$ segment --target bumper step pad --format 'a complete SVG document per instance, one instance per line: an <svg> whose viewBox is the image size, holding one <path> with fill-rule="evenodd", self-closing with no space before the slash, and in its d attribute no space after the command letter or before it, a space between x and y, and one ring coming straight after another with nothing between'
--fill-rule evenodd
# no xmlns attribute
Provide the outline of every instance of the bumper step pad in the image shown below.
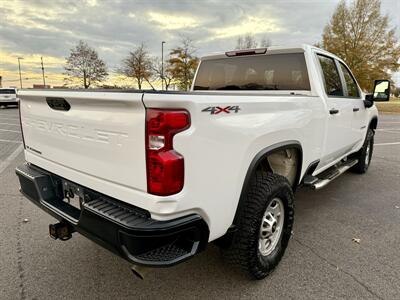
<svg viewBox="0 0 400 300"><path fill-rule="evenodd" d="M172 261L180 259L182 257L189 256L191 253L186 250L179 247L178 246L173 244L169 244L164 246L157 249L152 250L141 255L139 255L136 257L142 261Z"/></svg>
<svg viewBox="0 0 400 300"><path fill-rule="evenodd" d="M151 218L150 220L150 215L147 211L136 208L135 209L122 206L117 203L113 201L108 200L104 198L97 198L97 199L89 201L88 202L84 201L83 204L84 209L89 210L97 214L109 219L122 225L126 227L134 227L137 225L148 225L154 222Z"/></svg>

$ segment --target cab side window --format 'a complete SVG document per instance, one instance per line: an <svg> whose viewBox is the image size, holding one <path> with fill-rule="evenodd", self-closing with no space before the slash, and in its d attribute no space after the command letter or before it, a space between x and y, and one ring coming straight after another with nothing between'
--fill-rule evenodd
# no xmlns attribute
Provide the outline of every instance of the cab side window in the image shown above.
<svg viewBox="0 0 400 300"><path fill-rule="evenodd" d="M356 81L348 69L344 64L340 63L341 70L342 70L345 81L347 87L348 97L352 97L359 98L359 92Z"/></svg>
<svg viewBox="0 0 400 300"><path fill-rule="evenodd" d="M332 58L322 55L318 55L318 57L321 67L323 73L325 86L326 94L330 96L344 96L343 90L339 73L334 60Z"/></svg>

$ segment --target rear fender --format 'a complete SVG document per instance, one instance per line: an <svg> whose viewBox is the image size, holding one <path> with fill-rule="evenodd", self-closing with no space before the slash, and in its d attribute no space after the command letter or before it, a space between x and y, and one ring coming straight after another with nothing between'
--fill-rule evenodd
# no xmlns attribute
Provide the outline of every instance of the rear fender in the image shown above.
<svg viewBox="0 0 400 300"><path fill-rule="evenodd" d="M293 183L293 189L295 190L300 181L301 172L302 168L303 157L303 153L301 145L298 141L292 140L278 143L265 148L258 153L253 159L250 165L246 174L241 193L234 218L233 225L237 224L240 217L240 213L242 209L245 204L245 196L247 192L251 177L252 178L262 162L268 160L267 157L271 154L277 151L291 148L292 149L298 149L298 162L295 179Z"/></svg>

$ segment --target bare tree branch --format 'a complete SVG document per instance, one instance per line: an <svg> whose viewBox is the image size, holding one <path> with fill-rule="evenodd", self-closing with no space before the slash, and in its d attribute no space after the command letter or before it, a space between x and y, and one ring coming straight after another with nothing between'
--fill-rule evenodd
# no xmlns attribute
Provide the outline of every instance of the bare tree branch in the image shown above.
<svg viewBox="0 0 400 300"><path fill-rule="evenodd" d="M248 34L244 36L240 36L237 38L236 45L235 49L239 50L248 49L252 49L260 47L264 48L267 47L271 46L271 41L270 39L265 37L265 35L258 43L255 37L252 35Z"/></svg>
<svg viewBox="0 0 400 300"><path fill-rule="evenodd" d="M156 78L163 81L164 83L165 89L168 90L173 80L173 76L171 72L171 67L172 67L168 60L164 61L164 67L162 67L162 65L161 58L155 57L152 61L152 69L154 74Z"/></svg>
<svg viewBox="0 0 400 300"><path fill-rule="evenodd" d="M66 80L66 84L71 83L76 81L86 89L93 85L105 80L108 75L107 67L104 61L98 57L98 53L86 43L83 41L79 41L78 45L72 49L70 55L66 58L65 73L63 73L67 76Z"/></svg>
<svg viewBox="0 0 400 300"><path fill-rule="evenodd" d="M139 89L142 89L143 83L147 82L151 87L154 91L154 88L151 82L154 75L151 58L147 50L146 46L142 43L131 52L129 54L122 62L122 67L117 72L121 74L131 78L136 82Z"/></svg>

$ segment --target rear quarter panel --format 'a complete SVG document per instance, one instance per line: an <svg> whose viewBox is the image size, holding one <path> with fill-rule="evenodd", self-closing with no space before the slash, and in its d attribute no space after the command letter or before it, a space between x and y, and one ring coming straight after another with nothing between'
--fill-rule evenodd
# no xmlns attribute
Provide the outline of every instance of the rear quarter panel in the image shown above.
<svg viewBox="0 0 400 300"><path fill-rule="evenodd" d="M210 241L223 235L232 223L240 196L247 171L253 158L262 150L277 143L288 141L296 141L301 144L303 151L302 175L311 162L319 158L321 154L325 123L325 107L322 99L314 96L243 95L220 93L207 94L197 93L187 94L144 94L144 105L149 108L185 108L191 113L191 127L187 130L174 136L174 148L185 157L185 183L184 188L179 194L163 199L171 205L163 205L167 210L176 211L189 211L198 213L204 217L210 228ZM210 106L240 106L239 112L213 114L201 111Z"/></svg>

